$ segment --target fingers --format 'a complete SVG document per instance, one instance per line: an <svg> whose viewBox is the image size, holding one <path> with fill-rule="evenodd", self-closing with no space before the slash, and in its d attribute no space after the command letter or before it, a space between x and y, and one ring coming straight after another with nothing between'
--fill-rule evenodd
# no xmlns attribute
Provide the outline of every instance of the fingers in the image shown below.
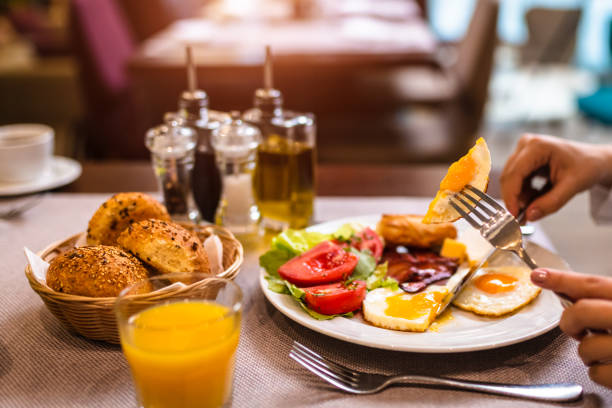
<svg viewBox="0 0 612 408"><path fill-rule="evenodd" d="M608 362L612 365L612 335L600 334L593 334L585 337L580 343L578 349L578 353L585 365L590 366L599 363Z"/></svg>
<svg viewBox="0 0 612 408"><path fill-rule="evenodd" d="M574 299L581 299L585 298L598 299L607 299L612 300L612 278L594 275L587 275L574 272L557 270L545 268L538 268L532 272L531 276L532 282L543 288L565 294Z"/></svg>
<svg viewBox="0 0 612 408"><path fill-rule="evenodd" d="M569 178L564 178L547 193L536 199L528 206L526 214L528 221L534 221L559 210L564 205L578 192L575 183L572 183Z"/></svg>
<svg viewBox="0 0 612 408"><path fill-rule="evenodd" d="M595 365L589 368L589 375L591 379L595 382L608 388L612 388L612 364L602 364L600 365Z"/></svg>
<svg viewBox="0 0 612 408"><path fill-rule="evenodd" d="M520 195L524 179L535 170L545 165L548 161L548 155L542 150L537 148L531 149L524 149L518 146L516 151L506 163L501 176L501 183L502 197L508 209L515 217L521 208L523 203L520 202ZM529 140L529 137L523 137L519 145L525 140Z"/></svg>
<svg viewBox="0 0 612 408"><path fill-rule="evenodd" d="M612 328L612 301L608 300L594 299L581 299L572 306L566 309L563 314L560 323L560 328L567 334L579 340L583 338L586 330L591 329L607 330Z"/></svg>

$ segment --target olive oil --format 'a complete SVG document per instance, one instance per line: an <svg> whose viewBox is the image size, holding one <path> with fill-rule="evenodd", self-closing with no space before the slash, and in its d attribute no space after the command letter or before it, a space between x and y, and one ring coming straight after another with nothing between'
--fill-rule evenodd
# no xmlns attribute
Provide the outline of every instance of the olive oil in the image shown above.
<svg viewBox="0 0 612 408"><path fill-rule="evenodd" d="M266 231L278 231L288 228L304 228L309 224L313 216L313 205L315 194L316 126L313 114L295 112L283 109L282 96L281 92L273 87L271 50L267 45L264 69L264 87L256 90L254 97L254 107L246 111L243 116L244 120L260 129L263 139L257 150L255 174L253 182L255 198L261 215L261 224Z"/></svg>
<svg viewBox="0 0 612 408"><path fill-rule="evenodd" d="M270 136L267 141L258 147L254 182L255 198L262 217L262 222L265 227L277 230L287 228L303 228L308 225L313 214L313 209L315 178L315 156L313 147L301 142L292 142L278 136Z"/></svg>

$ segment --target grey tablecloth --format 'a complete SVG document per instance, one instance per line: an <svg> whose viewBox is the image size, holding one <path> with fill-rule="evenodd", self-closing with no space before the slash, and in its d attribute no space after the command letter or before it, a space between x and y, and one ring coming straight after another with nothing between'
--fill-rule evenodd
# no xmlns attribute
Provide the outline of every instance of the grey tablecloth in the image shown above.
<svg viewBox="0 0 612 408"><path fill-rule="evenodd" d="M287 357L292 340L296 339L337 360L362 370L392 373L410 371L428 374L453 376L467 379L519 383L576 382L584 386L587 395L582 401L570 405L583 407L612 406L612 393L590 381L576 353L576 343L555 329L547 334L523 343L488 351L456 354L424 354L383 351L355 345L329 338L302 327L285 318L266 301L258 286L257 252L250 251L237 281L246 293L246 301L241 340L238 352L233 407L304 407L309 406L332 407L408 406L417 407L461 406L472 407L545 406L545 404L472 393L416 387L394 387L378 394L367 396L348 395L330 388ZM127 365L118 347L90 341L67 332L46 309L42 302L29 286L23 273L25 261L21 248L25 245L38 251L49 243L83 230L90 216L106 195L56 195L49 197L22 217L11 221L0 221L0 407L134 407L134 393ZM385 212L423 212L427 202L421 199L327 199L317 201L317 221L341 217ZM542 234L534 238L541 244L550 245Z"/></svg>

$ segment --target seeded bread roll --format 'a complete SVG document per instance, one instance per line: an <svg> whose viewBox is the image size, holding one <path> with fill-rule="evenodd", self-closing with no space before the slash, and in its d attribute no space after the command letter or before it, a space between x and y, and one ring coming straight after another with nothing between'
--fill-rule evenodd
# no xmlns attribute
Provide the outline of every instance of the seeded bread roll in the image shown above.
<svg viewBox="0 0 612 408"><path fill-rule="evenodd" d="M178 224L154 219L150 219L132 224L122 232L117 241L120 246L162 273L189 272L199 272L210 273L209 260L200 240Z"/></svg>
<svg viewBox="0 0 612 408"><path fill-rule="evenodd" d="M88 247L78 247L63 253L53 259L47 272L47 286L56 291L76 295L94 297L116 297L123 289L147 278L148 274L143 264L137 259L119 248L110 246L90 246ZM148 283L139 294L151 291L151 287Z"/></svg>
<svg viewBox="0 0 612 408"><path fill-rule="evenodd" d="M397 245L402 245L426 248L436 245L441 245L445 238L454 238L458 235L453 223L427 224L422 223L423 216L417 215L394 215L384 214L378 224L377 229L378 233L384 238L385 242Z"/></svg>
<svg viewBox="0 0 612 408"><path fill-rule="evenodd" d="M132 223L152 218L166 221L170 221L170 217L165 207L150 196L142 193L134 192L116 194L101 205L90 220L87 232L87 241L88 245L115 245L119 234Z"/></svg>

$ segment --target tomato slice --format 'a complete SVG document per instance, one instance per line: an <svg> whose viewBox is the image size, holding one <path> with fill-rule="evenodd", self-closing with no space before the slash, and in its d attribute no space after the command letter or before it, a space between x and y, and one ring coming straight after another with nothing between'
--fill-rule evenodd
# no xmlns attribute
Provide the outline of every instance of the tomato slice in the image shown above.
<svg viewBox="0 0 612 408"><path fill-rule="evenodd" d="M351 246L355 248L360 251L368 249L377 261L381 259L384 247L382 241L377 233L370 228L367 227L351 238L350 245ZM340 245L345 246L349 245L349 244L345 243L339 243Z"/></svg>
<svg viewBox="0 0 612 408"><path fill-rule="evenodd" d="M370 228L366 227L356 236L358 237L357 241L354 245L359 251L366 249L370 250L370 251L376 260L380 260L383 252L383 245L381 240L378 234Z"/></svg>
<svg viewBox="0 0 612 408"><path fill-rule="evenodd" d="M341 282L304 288L305 296L305 302L310 308L319 313L328 315L348 313L359 309L366 295L366 282L358 280L352 282L345 286L345 282Z"/></svg>
<svg viewBox="0 0 612 408"><path fill-rule="evenodd" d="M343 280L351 274L358 262L358 256L347 252L340 246L330 241L325 241L312 248L308 251L290 260L281 266L278 271L280 276L284 279L300 287L313 286Z"/></svg>

